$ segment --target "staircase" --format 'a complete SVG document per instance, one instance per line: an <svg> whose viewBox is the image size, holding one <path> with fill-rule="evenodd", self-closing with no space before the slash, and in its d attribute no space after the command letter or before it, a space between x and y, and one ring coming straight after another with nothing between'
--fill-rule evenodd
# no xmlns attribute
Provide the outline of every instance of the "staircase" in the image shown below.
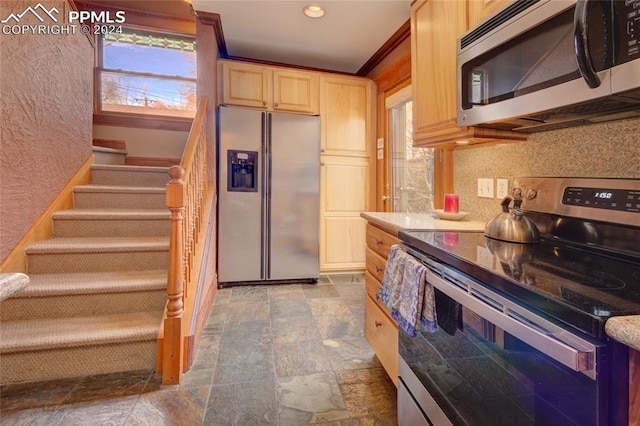
<svg viewBox="0 0 640 426"><path fill-rule="evenodd" d="M165 186L169 179L166 168L133 166L118 164L93 164L90 184L74 188L74 209L54 213L54 237L32 244L26 249L29 286L22 292L2 302L0 309L0 384L37 381L154 368L156 361L156 343L166 300L170 218L165 199Z"/></svg>

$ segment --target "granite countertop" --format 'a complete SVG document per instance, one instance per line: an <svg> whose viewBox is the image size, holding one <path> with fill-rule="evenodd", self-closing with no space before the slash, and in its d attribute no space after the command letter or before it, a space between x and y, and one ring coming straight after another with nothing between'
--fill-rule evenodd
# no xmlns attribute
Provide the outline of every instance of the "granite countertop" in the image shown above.
<svg viewBox="0 0 640 426"><path fill-rule="evenodd" d="M399 231L408 230L423 230L446 231L483 231L485 222L467 220L463 219L459 221L441 220L429 213L400 213L378 212L362 212L361 217L396 235Z"/></svg>
<svg viewBox="0 0 640 426"><path fill-rule="evenodd" d="M4 273L0 275L0 301L5 299L22 290L28 285L29 279L27 275L20 273Z"/></svg>
<svg viewBox="0 0 640 426"><path fill-rule="evenodd" d="M632 315L630 316L622 316L609 318L605 325L605 330L608 336L619 342L624 344L640 352L640 315Z"/></svg>

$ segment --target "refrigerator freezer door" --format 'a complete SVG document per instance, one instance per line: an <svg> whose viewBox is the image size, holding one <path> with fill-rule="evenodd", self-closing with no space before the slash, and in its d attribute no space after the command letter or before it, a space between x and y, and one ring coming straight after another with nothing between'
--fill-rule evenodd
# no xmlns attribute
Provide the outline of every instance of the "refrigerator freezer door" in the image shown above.
<svg viewBox="0 0 640 426"><path fill-rule="evenodd" d="M268 173L271 178L267 191L270 208L270 231L268 235L269 279L276 280L319 278L319 248L320 132L320 117L277 113L271 113L268 129L271 136L268 143L271 148Z"/></svg>
<svg viewBox="0 0 640 426"><path fill-rule="evenodd" d="M263 196L264 180L262 164L265 114L261 111L223 107L219 108L218 124L219 161L218 244L218 268L220 282L252 281L264 279L265 266L262 249L263 241ZM257 192L246 191L242 192L228 190L228 150L253 151L258 153Z"/></svg>

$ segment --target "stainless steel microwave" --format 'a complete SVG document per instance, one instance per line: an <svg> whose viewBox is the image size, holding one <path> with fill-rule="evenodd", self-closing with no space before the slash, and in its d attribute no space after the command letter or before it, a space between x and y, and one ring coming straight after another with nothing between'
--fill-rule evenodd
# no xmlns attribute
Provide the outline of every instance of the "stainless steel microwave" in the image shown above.
<svg viewBox="0 0 640 426"><path fill-rule="evenodd" d="M535 132L624 118L640 116L640 0L610 0L606 1L570 0L515 0L462 36L458 41L457 70L457 125L462 126L476 126L526 132Z"/></svg>

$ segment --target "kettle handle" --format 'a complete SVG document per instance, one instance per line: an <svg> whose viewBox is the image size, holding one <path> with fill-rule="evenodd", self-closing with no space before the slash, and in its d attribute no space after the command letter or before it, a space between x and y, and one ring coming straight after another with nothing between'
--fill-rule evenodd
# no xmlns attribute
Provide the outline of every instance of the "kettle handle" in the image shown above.
<svg viewBox="0 0 640 426"><path fill-rule="evenodd" d="M513 199L511 196L507 195L502 200L500 204L504 213L509 213L509 206L511 202Z"/></svg>

